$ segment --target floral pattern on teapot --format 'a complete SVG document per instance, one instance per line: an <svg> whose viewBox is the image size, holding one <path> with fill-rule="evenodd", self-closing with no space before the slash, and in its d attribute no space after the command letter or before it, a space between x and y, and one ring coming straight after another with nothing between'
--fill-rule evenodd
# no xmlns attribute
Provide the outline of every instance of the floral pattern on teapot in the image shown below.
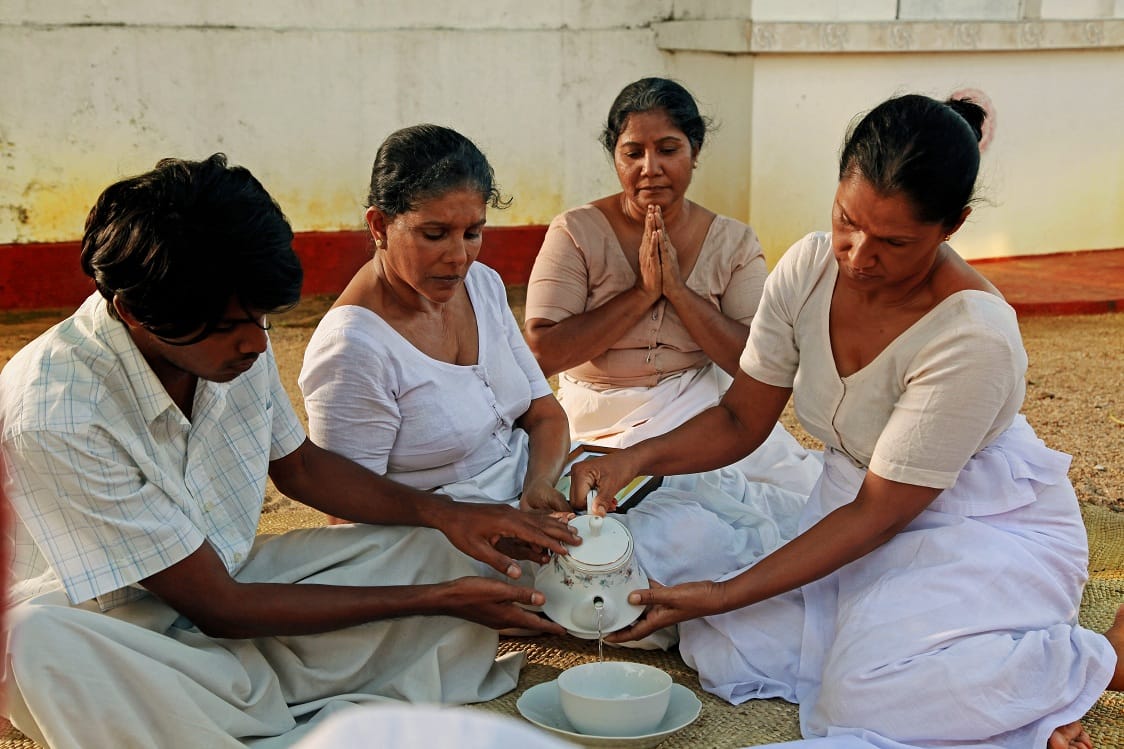
<svg viewBox="0 0 1124 749"><path fill-rule="evenodd" d="M625 583L634 576L634 568L631 562L616 570L604 572L590 573L584 573L571 570L567 564L558 556L554 556L552 563L561 583L568 588L572 588L577 584L583 587L588 587L595 584L600 587L606 589Z"/></svg>

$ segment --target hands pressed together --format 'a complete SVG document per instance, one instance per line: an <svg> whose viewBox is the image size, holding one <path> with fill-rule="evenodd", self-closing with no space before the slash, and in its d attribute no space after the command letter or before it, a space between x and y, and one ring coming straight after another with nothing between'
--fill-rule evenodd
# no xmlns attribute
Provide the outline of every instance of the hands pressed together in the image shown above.
<svg viewBox="0 0 1124 749"><path fill-rule="evenodd" d="M661 297L666 297L670 300L685 286L680 270L677 250L671 242L663 220L662 212L659 206L653 204L648 206L645 221L644 231L639 250L639 274L636 285L654 302Z"/></svg>

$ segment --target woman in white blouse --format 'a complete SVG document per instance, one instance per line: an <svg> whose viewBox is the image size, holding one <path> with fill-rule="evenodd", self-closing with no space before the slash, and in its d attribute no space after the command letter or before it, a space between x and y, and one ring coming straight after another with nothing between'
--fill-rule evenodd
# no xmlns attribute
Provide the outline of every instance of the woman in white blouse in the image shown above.
<svg viewBox="0 0 1124 749"><path fill-rule="evenodd" d="M375 247L374 258L359 270L320 323L307 348L299 383L304 396L312 438L319 444L392 479L420 489L439 491L465 501L510 503L529 510L569 512L567 501L555 488L569 448L568 425L507 304L505 288L498 274L477 260L488 206L503 207L489 162L471 141L452 129L421 124L392 133L378 149L372 172L366 219Z"/></svg>
<svg viewBox="0 0 1124 749"><path fill-rule="evenodd" d="M947 243L970 213L984 112L972 102L911 95L888 100L867 114L850 132L842 152L830 234L810 234L789 250L771 274L733 385L719 404L669 434L574 467L573 498L597 487L600 501L633 476L658 468L667 474L703 471L744 456L764 439L791 395L803 426L826 444L824 471L806 506L797 537L752 565L717 575L699 572L689 557L657 579L668 586L633 593L649 610L635 626L606 639L623 641L680 622L681 652L708 690L732 702L775 696L801 704L802 745L821 747L1089 747L1079 720L1106 688L1124 689L1124 607L1106 636L1079 627L1076 617L1087 572L1087 538L1068 473L1069 457L1045 447L1021 415L1027 360L1014 313L991 284L960 258Z"/></svg>

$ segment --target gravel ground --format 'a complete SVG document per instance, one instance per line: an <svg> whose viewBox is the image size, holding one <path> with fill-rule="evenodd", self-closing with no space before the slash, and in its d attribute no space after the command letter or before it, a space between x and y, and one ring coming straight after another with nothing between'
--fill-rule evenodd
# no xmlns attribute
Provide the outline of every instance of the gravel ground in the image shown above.
<svg viewBox="0 0 1124 749"><path fill-rule="evenodd" d="M1124 511L1124 391L1124 313L1095 315L1025 317L1020 324L1029 358L1027 397L1022 410L1039 435L1049 446L1074 456L1070 475L1080 501ZM330 300L321 296L305 299L296 309L274 320L272 339L283 379L303 418L296 381L305 344ZM28 312L0 312L0 364L6 363L17 350L67 313L59 310ZM810 446L816 446L787 411L782 420L798 439ZM522 287L513 287L508 293L518 319L522 317ZM271 490L267 503L267 510L287 503Z"/></svg>

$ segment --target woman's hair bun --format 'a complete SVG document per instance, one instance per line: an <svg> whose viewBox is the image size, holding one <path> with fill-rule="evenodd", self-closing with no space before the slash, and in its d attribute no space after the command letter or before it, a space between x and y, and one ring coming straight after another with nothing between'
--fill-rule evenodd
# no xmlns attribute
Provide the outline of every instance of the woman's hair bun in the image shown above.
<svg viewBox="0 0 1124 749"><path fill-rule="evenodd" d="M970 98L950 98L945 103L968 123L975 135L977 141L982 140L984 123L987 117L985 109Z"/></svg>

